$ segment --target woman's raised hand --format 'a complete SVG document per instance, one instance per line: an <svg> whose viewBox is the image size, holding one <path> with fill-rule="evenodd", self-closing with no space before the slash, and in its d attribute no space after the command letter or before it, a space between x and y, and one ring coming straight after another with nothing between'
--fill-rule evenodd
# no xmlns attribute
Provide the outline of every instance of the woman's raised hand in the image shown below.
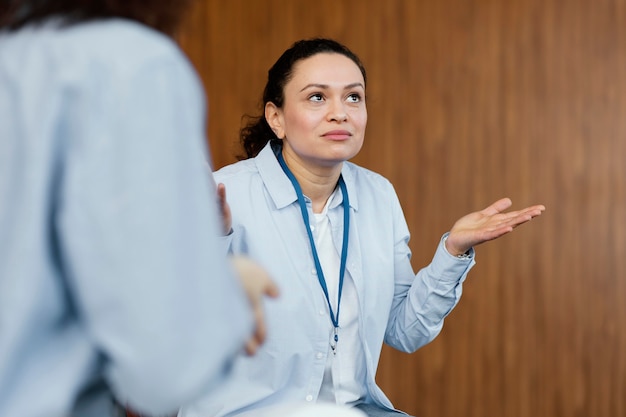
<svg viewBox="0 0 626 417"><path fill-rule="evenodd" d="M230 208L228 203L226 199L226 194L225 185L220 182L217 186L217 191L219 207L219 212L221 216L222 220L223 228L223 234L224 236L229 234L231 230L232 226L232 216Z"/></svg>
<svg viewBox="0 0 626 417"><path fill-rule="evenodd" d="M529 221L533 218L540 215L546 208L542 205L534 205L517 211L505 212L512 204L510 198L504 198L497 201L481 211L471 213L459 219L453 226L448 237L445 242L446 248L451 255L458 255L463 254L473 247L480 244L497 238L512 231L518 226Z"/></svg>

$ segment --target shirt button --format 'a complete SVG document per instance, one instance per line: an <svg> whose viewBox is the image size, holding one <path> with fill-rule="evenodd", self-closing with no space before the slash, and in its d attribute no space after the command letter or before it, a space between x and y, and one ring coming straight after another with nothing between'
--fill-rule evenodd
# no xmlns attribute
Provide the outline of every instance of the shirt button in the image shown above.
<svg viewBox="0 0 626 417"><path fill-rule="evenodd" d="M309 402L311 402L313 400L313 396L311 395L307 395L306 397L306 401Z"/></svg>
<svg viewBox="0 0 626 417"><path fill-rule="evenodd" d="M312 231L316 230L315 229L315 226L314 225L310 225L311 232Z"/></svg>
<svg viewBox="0 0 626 417"><path fill-rule="evenodd" d="M325 315L325 311L323 310L319 310L319 315L321 316Z"/></svg>
<svg viewBox="0 0 626 417"><path fill-rule="evenodd" d="M312 269L311 270L311 274L316 275L317 273L316 269L314 268Z"/></svg>
<svg viewBox="0 0 626 417"><path fill-rule="evenodd" d="M322 359L324 355L322 354L324 353L319 352L316 354L316 358L318 359Z"/></svg>

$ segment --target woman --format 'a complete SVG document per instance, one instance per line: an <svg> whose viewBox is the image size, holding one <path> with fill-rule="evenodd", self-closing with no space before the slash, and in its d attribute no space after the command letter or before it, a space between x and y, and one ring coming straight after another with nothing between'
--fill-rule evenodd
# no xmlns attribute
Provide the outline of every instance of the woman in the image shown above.
<svg viewBox="0 0 626 417"><path fill-rule="evenodd" d="M431 264L415 274L410 263L409 232L393 186L382 176L347 161L358 153L363 143L367 119L366 102L366 71L358 58L344 46L327 38L298 41L270 68L263 98L264 114L242 130L242 142L249 158L215 172L229 234L225 237L231 253L246 254L260 261L277 281L283 295L279 301L266 303L269 333L267 341L255 357L241 357L235 362L233 378L210 396L180 412L181 416L231 416L253 411L269 405L293 401L338 403L353 406L372 416L398 415L374 379L383 342L409 353L432 341L441 330L444 318L460 300L462 284L474 262L474 246L507 233L545 210L539 205L504 214L511 203L508 199L499 200L484 210L462 217L441 239Z"/></svg>

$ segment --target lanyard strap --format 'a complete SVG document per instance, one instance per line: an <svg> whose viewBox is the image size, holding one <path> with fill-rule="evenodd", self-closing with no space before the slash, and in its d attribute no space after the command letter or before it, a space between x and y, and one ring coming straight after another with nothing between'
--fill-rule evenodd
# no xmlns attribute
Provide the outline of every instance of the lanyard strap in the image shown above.
<svg viewBox="0 0 626 417"><path fill-rule="evenodd" d="M348 245L350 209L347 188L342 176L339 177L339 185L341 189L343 197L344 220L343 231L343 238L340 267L337 308L337 312L335 316L332 308L329 296L326 282L318 255L310 226L308 211L302 190L297 180L284 161L281 150L276 151L277 158L283 170L292 183L296 192L306 230L309 238L311 249L319 282L327 301L332 322L335 328L334 341L338 342L339 315L340 305L346 266Z"/></svg>

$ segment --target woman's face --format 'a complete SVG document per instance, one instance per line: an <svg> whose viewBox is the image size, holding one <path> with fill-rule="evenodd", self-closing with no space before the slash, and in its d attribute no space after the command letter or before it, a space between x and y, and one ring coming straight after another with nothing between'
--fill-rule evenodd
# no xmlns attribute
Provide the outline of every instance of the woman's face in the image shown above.
<svg viewBox="0 0 626 417"><path fill-rule="evenodd" d="M266 119L278 137L283 139L283 151L287 161L295 159L300 163L310 167L336 167L357 154L362 147L367 120L364 79L357 65L346 56L336 53L321 53L297 62L294 66L291 80L284 86L284 102L282 108L278 108L271 103L266 104Z"/></svg>

